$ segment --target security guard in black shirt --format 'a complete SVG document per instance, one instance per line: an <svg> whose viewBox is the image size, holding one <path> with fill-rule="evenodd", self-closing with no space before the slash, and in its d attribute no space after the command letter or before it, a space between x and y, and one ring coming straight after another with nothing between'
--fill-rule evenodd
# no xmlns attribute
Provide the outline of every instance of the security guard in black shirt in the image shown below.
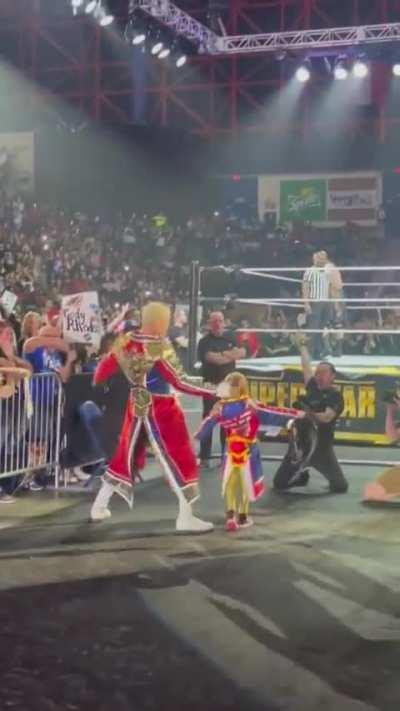
<svg viewBox="0 0 400 711"><path fill-rule="evenodd" d="M223 381L228 374L236 369L236 360L247 357L247 350L243 347L237 348L233 334L225 333L224 315L220 312L212 312L209 317L207 334L200 339L198 346L198 359L201 363L202 367L201 371L204 381L217 385ZM212 442L212 435L208 438L202 440L200 447L200 464L204 467L208 467L211 454ZM207 417L215 403L213 399L203 399L203 417ZM222 428L220 431L221 447L224 447L224 434Z"/></svg>
<svg viewBox="0 0 400 711"><path fill-rule="evenodd" d="M316 429L317 435L316 446L307 462L307 466L312 466L328 480L331 493L347 493L348 485L333 448L335 425L344 408L344 403L341 393L333 386L336 373L334 366L328 362L319 362L314 375L311 363L310 356L304 339L300 343L300 352L306 390L306 394L302 399L302 407L306 412L308 421L313 424ZM290 447L274 478L274 489L283 490L293 487L307 485L309 478L308 471L304 470L293 457Z"/></svg>

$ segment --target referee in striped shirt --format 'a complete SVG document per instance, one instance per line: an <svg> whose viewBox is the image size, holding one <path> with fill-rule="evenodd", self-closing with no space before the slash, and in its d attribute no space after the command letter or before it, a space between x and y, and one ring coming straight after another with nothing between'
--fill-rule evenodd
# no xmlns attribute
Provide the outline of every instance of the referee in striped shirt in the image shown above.
<svg viewBox="0 0 400 711"><path fill-rule="evenodd" d="M330 275L325 269L324 261L320 252L316 252L313 256L313 266L305 271L302 282L302 296L304 300L304 306L307 317L307 328L312 329L322 329L328 324L330 317L329 299L330 295ZM312 334L310 341L312 358L317 359L322 358L324 347L322 333L317 334Z"/></svg>

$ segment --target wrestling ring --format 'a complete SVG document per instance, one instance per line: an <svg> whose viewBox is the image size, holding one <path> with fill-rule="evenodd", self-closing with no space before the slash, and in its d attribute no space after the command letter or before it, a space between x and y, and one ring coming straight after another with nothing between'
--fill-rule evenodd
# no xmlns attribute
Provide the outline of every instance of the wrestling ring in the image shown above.
<svg viewBox="0 0 400 711"><path fill-rule="evenodd" d="M250 335L261 343L264 337L287 338L293 345L297 334L305 334L309 340L317 334L333 346L330 353L314 361L329 360L337 371L336 385L342 392L345 408L337 424L335 439L340 444L387 447L391 444L385 434L385 405L383 399L385 392L395 390L400 378L400 282L396 281L400 266L356 267L337 267L343 278L343 292L339 298L324 299L326 303L341 310L340 323L328 322L320 329L308 328L304 315L304 301L300 291L303 275L310 267L249 268L235 269L201 267L199 263L193 261L191 268L189 331L190 365L196 368L196 348L203 310L219 310L240 315L238 320L245 320L247 325L235 329L238 344ZM289 354L266 357L259 353L237 363L238 369L248 377L251 395L264 404L291 407L304 390L303 377L298 349L293 346ZM363 339L372 346L381 343L382 354L346 354L342 346L346 339ZM361 459L340 459L344 465L387 466L400 465L400 461L370 458L366 457ZM264 326L262 322L267 311L270 315L278 312L284 324ZM399 355L384 355L385 343L399 345ZM280 460L279 456L267 455L264 460ZM335 345L340 343L339 352L335 355ZM364 327L366 317L371 322ZM389 325L388 316L393 320Z"/></svg>

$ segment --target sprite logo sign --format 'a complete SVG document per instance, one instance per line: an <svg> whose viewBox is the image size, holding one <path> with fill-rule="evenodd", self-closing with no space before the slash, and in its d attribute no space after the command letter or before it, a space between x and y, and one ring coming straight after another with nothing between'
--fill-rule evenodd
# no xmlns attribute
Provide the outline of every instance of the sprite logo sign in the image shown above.
<svg viewBox="0 0 400 711"><path fill-rule="evenodd" d="M307 221L325 221L326 217L326 180L282 180L280 184L280 222Z"/></svg>

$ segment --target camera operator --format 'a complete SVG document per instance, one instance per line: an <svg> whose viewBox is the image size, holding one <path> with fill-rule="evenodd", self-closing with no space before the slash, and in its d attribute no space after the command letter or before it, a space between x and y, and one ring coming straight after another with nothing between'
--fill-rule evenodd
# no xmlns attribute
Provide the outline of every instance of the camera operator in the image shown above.
<svg viewBox="0 0 400 711"><path fill-rule="evenodd" d="M310 429L315 428L316 432L316 444L311 456L303 457L303 464L312 466L316 469L328 480L331 493L347 493L348 485L334 451L334 434L335 424L344 409L344 403L341 393L333 386L336 373L333 365L328 362L322 362L316 367L314 375L311 361L304 336L299 342L303 374L306 387L306 393L300 401L300 408L306 411L306 417L303 421L302 429L307 422ZM301 462L294 457L290 447L283 460L274 478L274 489L283 490L297 486L304 486L308 483L309 477L308 471L302 468Z"/></svg>
<svg viewBox="0 0 400 711"><path fill-rule="evenodd" d="M384 470L374 482L367 484L364 490L363 501L376 501L381 502L390 501L400 496L400 466L394 465ZM400 443L400 426L398 417L400 412L400 384L396 384L394 389L385 393L383 399L386 406L385 433L392 444Z"/></svg>

